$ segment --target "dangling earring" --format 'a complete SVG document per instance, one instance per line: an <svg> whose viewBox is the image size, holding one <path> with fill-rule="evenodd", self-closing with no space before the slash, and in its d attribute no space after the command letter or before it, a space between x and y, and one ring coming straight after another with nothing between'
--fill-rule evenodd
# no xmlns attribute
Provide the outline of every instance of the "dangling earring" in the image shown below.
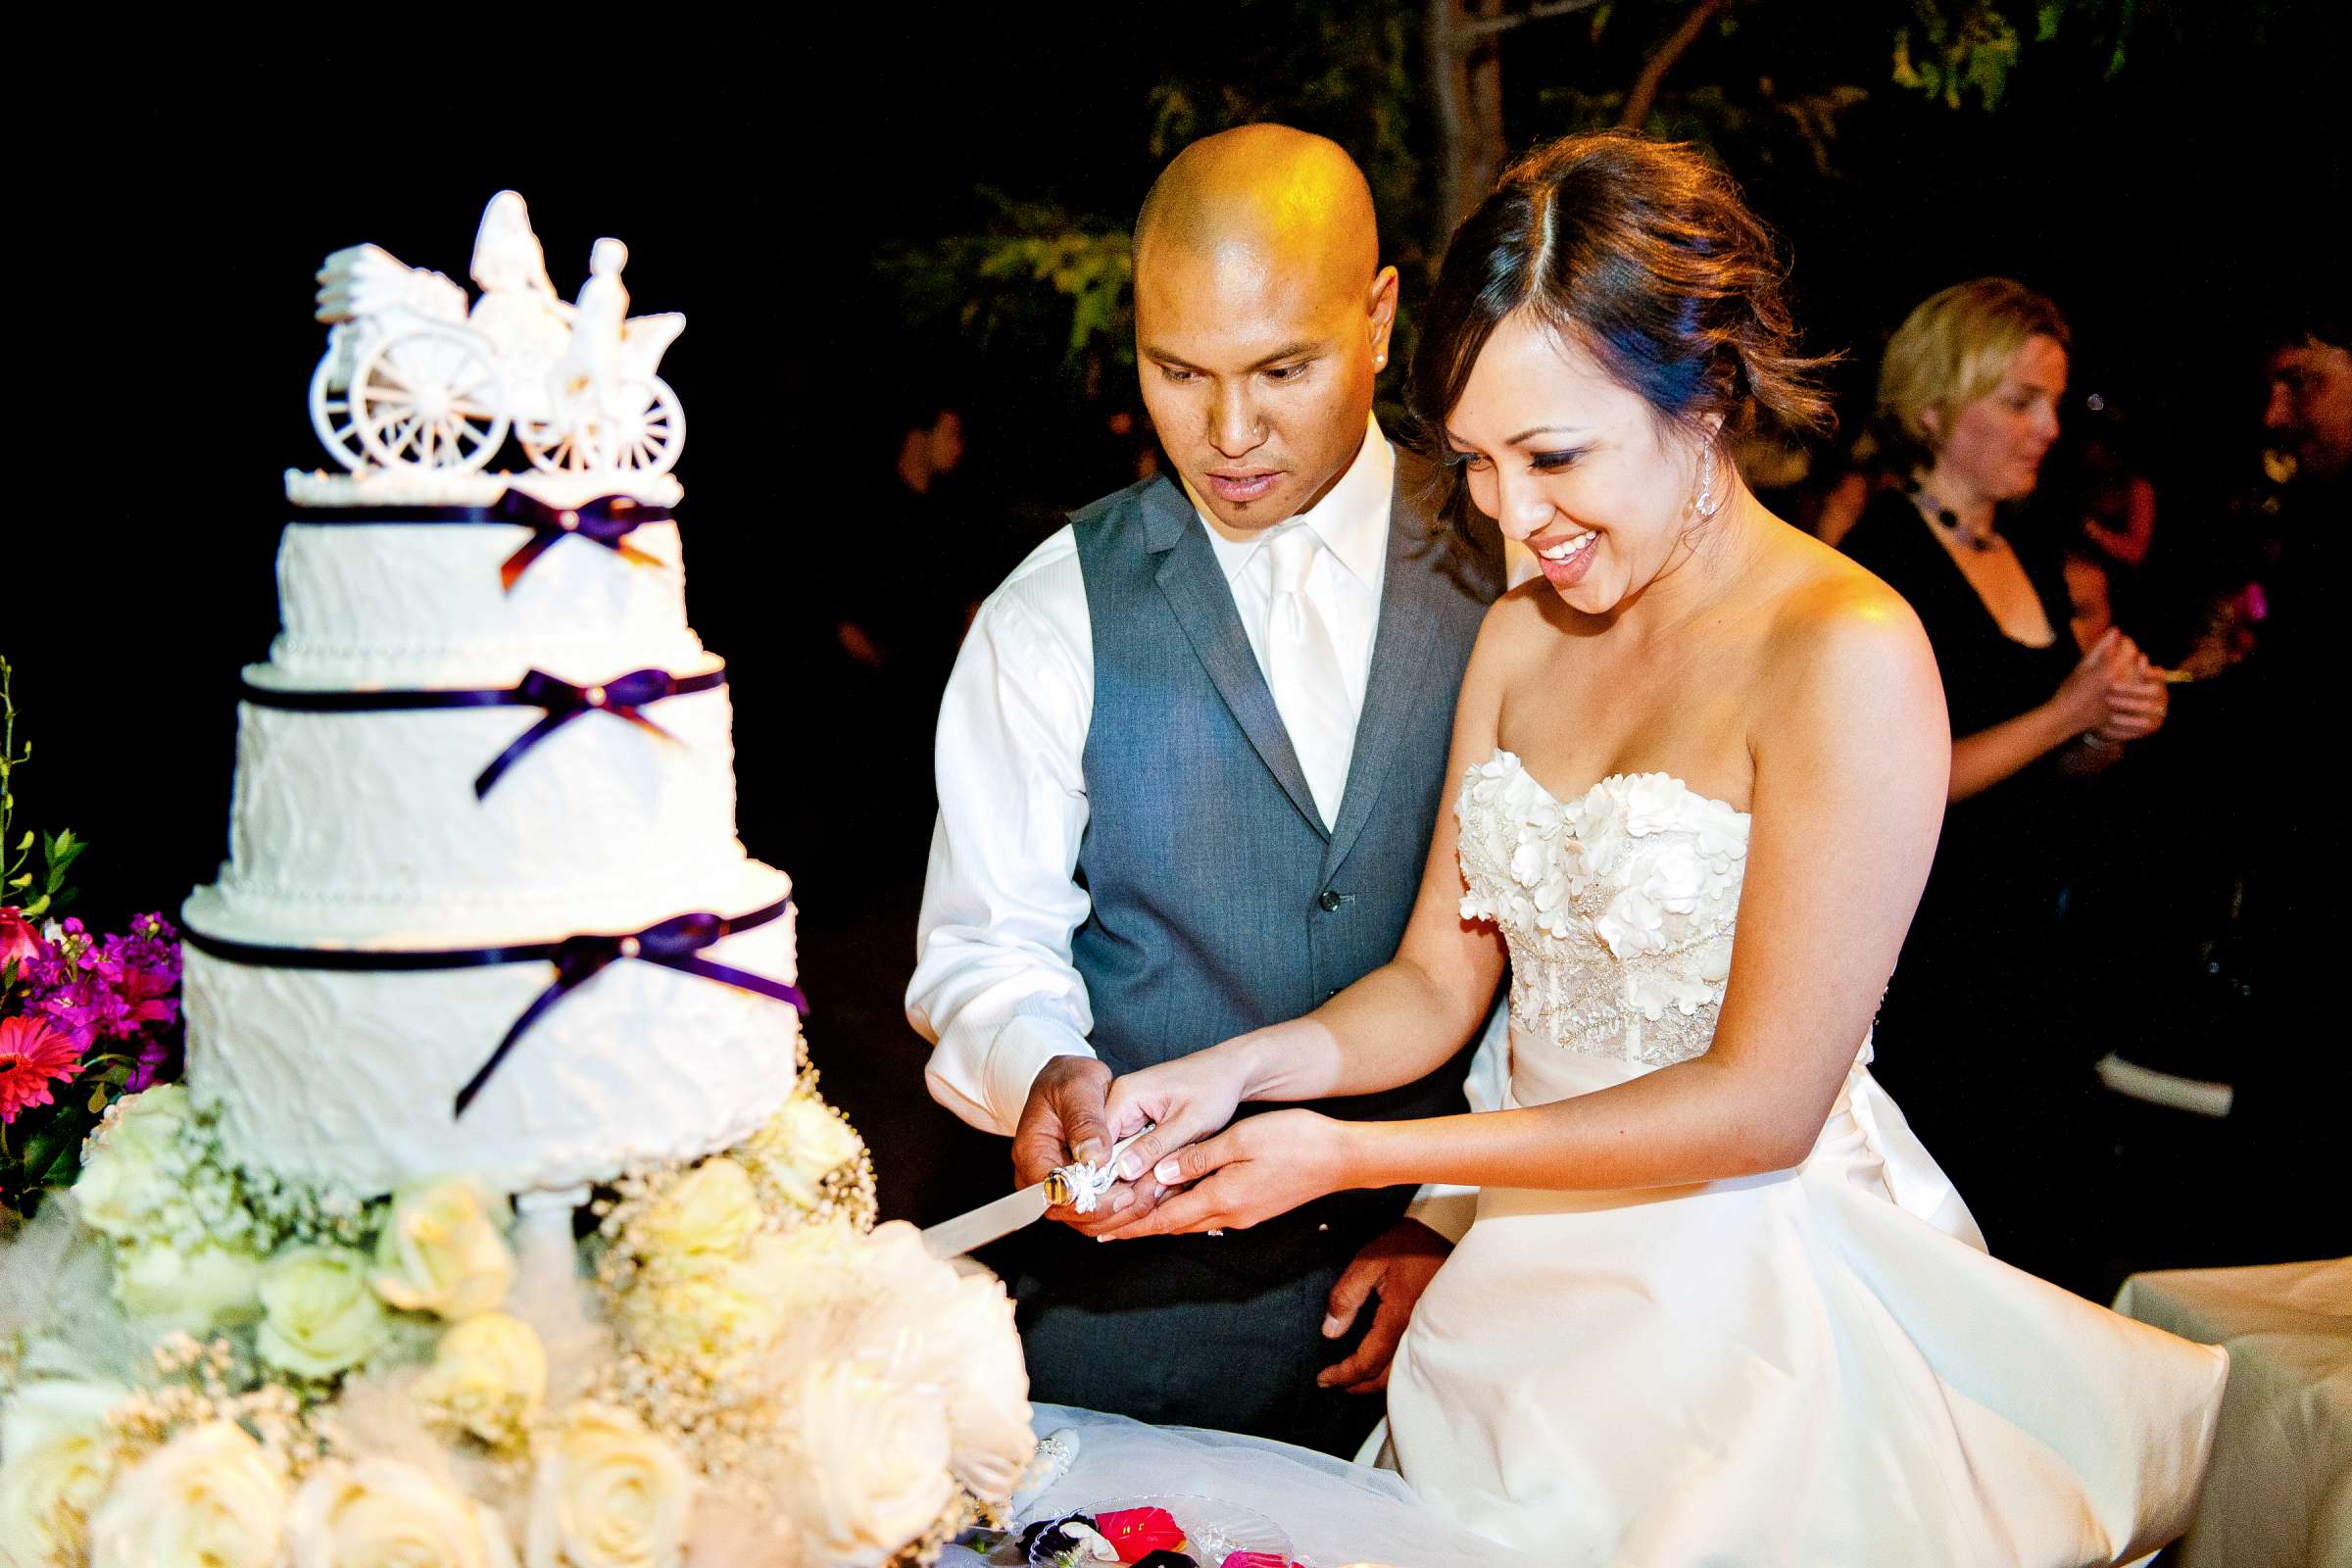
<svg viewBox="0 0 2352 1568"><path fill-rule="evenodd" d="M1710 436L1702 453L1700 481L1692 502L1692 510L1700 518L1711 518L1720 508L1723 500L1714 494L1716 459L1715 444Z"/></svg>

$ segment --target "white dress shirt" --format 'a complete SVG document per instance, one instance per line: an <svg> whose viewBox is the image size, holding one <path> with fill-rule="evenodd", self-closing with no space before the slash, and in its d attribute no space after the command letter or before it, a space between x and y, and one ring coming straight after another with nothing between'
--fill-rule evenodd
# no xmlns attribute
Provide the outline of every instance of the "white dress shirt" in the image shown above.
<svg viewBox="0 0 2352 1568"><path fill-rule="evenodd" d="M1089 813L1083 763L1094 698L1092 627L1073 531L1065 525L1041 544L982 605L965 638L943 697L937 736L937 817L906 1006L911 1026L935 1044L924 1074L932 1097L973 1126L1002 1135L1013 1132L1038 1071L1055 1054L1093 1055L1091 1003L1071 956L1071 937L1091 908L1073 874ZM1354 716L1362 712L1388 555L1395 453L1374 420L1347 473L1315 506L1271 529L1237 535L1195 501L1261 671L1272 585L1265 541L1282 530L1307 526L1322 540L1306 587L1331 635ZM1411 1213L1453 1239L1467 1227L1469 1205L1461 1190L1425 1189ZM1494 1081L1499 1030L1489 1028L1472 1080Z"/></svg>

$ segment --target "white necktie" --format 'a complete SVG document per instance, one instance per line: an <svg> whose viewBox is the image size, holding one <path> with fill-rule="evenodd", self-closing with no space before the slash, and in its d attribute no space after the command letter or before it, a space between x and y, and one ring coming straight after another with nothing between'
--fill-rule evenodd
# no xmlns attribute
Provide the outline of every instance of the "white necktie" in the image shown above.
<svg viewBox="0 0 2352 1568"><path fill-rule="evenodd" d="M1296 525L1270 539L1267 546L1271 574L1268 617L1263 647L1268 684L1326 828L1335 824L1350 762L1355 719L1331 634L1306 586L1322 542L1309 526Z"/></svg>

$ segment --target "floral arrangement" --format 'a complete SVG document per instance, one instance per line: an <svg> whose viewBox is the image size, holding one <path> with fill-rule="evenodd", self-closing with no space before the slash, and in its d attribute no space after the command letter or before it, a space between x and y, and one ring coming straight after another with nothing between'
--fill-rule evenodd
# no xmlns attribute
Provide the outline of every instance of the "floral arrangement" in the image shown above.
<svg viewBox="0 0 2352 1568"><path fill-rule="evenodd" d="M85 846L69 830L53 835L31 833L14 837L13 772L31 753L17 742L9 664L0 659L0 1209L31 1213L44 1189L72 1183L84 1138L112 1102L176 1075L180 960L177 933L159 913L139 914L126 932L96 936L75 917L57 917L74 897L67 877Z"/></svg>
<svg viewBox="0 0 2352 1568"><path fill-rule="evenodd" d="M240 1568L827 1568L923 1560L975 1520L995 1524L1035 1449L1021 1354L1002 1286L929 1257L910 1226L877 1225L864 1146L805 1076L780 1114L744 1144L687 1166L627 1173L587 1203L514 1204L458 1175L373 1198L296 1188L229 1160L207 1114L175 1084L128 1096L105 1112L72 1189L0 1250L0 1564Z"/></svg>

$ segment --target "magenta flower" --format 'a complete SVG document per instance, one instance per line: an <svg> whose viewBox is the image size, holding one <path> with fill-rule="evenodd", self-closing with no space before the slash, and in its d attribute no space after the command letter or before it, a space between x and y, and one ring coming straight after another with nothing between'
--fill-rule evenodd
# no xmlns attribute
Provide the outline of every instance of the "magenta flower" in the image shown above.
<svg viewBox="0 0 2352 1568"><path fill-rule="evenodd" d="M128 1096L142 1093L155 1084L161 1071L171 1059L171 1047L164 1041L151 1038L143 1043L140 1053L123 1086L123 1093Z"/></svg>
<svg viewBox="0 0 2352 1568"><path fill-rule="evenodd" d="M17 906L0 906L0 969L14 961L22 975L32 961L44 956L49 949L36 928Z"/></svg>
<svg viewBox="0 0 2352 1568"><path fill-rule="evenodd" d="M22 1016L0 1019L0 1123L12 1123L21 1111L30 1106L53 1104L50 1085L54 1082L70 1082L83 1066L76 1044L41 1019Z"/></svg>

